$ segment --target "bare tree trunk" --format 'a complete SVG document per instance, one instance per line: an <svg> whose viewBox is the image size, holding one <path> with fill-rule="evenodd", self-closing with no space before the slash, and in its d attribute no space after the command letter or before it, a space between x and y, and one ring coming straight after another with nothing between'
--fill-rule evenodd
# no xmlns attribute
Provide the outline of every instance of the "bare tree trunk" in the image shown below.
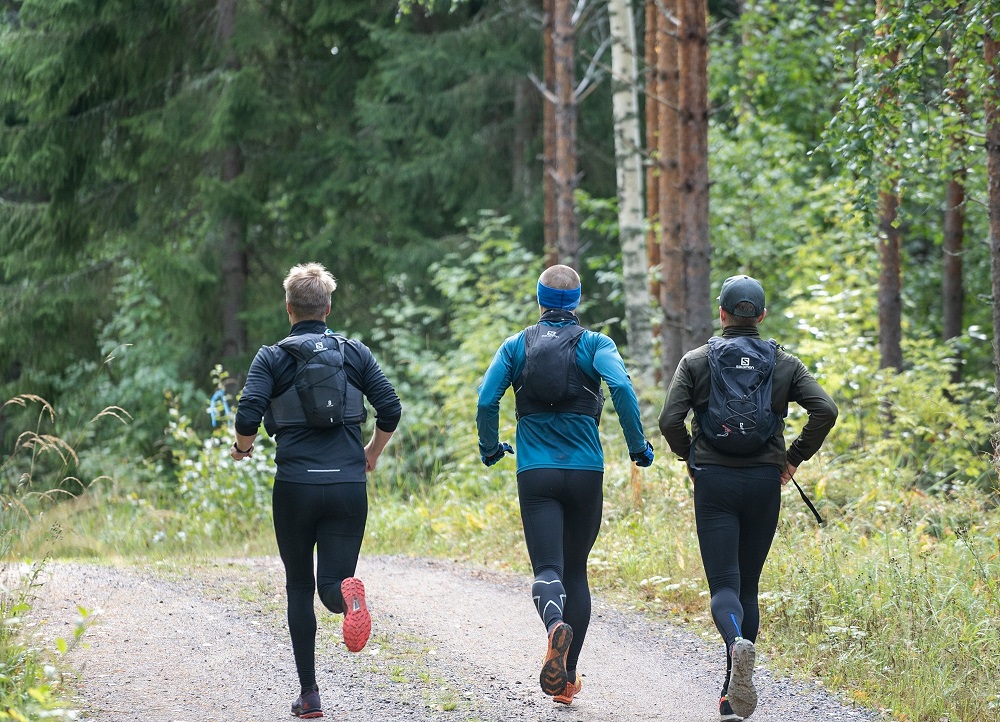
<svg viewBox="0 0 1000 722"><path fill-rule="evenodd" d="M684 350L689 350L703 344L712 333L712 309L710 297L709 179L708 160L708 80L707 0L678 0L679 42L678 65L679 74L678 103L680 115L679 146L681 244L685 258L685 286L687 319Z"/></svg>
<svg viewBox="0 0 1000 722"><path fill-rule="evenodd" d="M967 171L963 166L954 170L946 188L946 204L944 216L942 284L942 336L945 341L960 336L963 330L964 302L964 286L962 253L964 241L965 205L965 186ZM950 95L964 118L967 114L965 80L959 77L954 52L949 52L949 71L952 86ZM960 382L962 374L962 364L960 356L955 362L951 378L953 382ZM957 151L964 145L964 140L959 134L952 138L952 148Z"/></svg>
<svg viewBox="0 0 1000 722"><path fill-rule="evenodd" d="M222 295L222 353L224 358L230 359L240 355L247 349L247 333L245 325L239 315L243 307L244 295L248 274L248 263L245 245L246 228L245 219L229 209L223 218L222 251L221 269L223 274ZM226 49L226 68L231 71L239 70L239 62L234 52L229 48L235 27L236 0L219 0L217 5L218 17L218 36L221 46ZM236 142L223 150L220 177L223 183L232 183L244 172L244 161L242 151Z"/></svg>
<svg viewBox="0 0 1000 722"><path fill-rule="evenodd" d="M891 170L888 183L890 187L879 192L879 243L880 271L878 286L880 368L902 369L903 359L901 344L902 333L901 270L901 235L898 225L898 213L899 199L896 188L895 170ZM886 5L894 0L876 0L876 17L884 20L887 14ZM894 51L885 59L892 64L896 64L898 53ZM891 90L883 94L883 101L892 98Z"/></svg>
<svg viewBox="0 0 1000 722"><path fill-rule="evenodd" d="M995 28L987 28L984 46L984 58L991 81L990 87L986 94L985 108L986 114L986 142L988 189L989 236L991 260L992 304L992 319L993 329L995 388L1000 392L1000 308L1000 100L997 89L1000 82L1000 39Z"/></svg>
<svg viewBox="0 0 1000 722"><path fill-rule="evenodd" d="M880 261L880 272L878 285L880 368L890 368L901 369L903 362L901 343L901 234L896 224L899 199L894 191L882 191L879 195L880 223L879 253Z"/></svg>
<svg viewBox="0 0 1000 722"><path fill-rule="evenodd" d="M556 169L556 105L547 96L543 101L543 144L544 148L543 175L544 231L545 266L549 267L559 262L558 242L559 236L557 212ZM554 28L555 0L543 0L544 88L551 93L555 83Z"/></svg>
<svg viewBox="0 0 1000 722"><path fill-rule="evenodd" d="M948 340L959 336L963 330L963 315L964 293L962 253L964 241L965 169L955 170L952 179L948 181L946 189L946 204L944 221L942 294L943 298L943 339Z"/></svg>
<svg viewBox="0 0 1000 722"><path fill-rule="evenodd" d="M663 11L658 27L658 44L661 50L658 60L658 85L661 104L659 116L659 149L660 167L659 206L661 210L661 272L662 282L661 305L663 309L662 342L662 366L664 383L668 383L686 349L688 325L686 283L686 259L681 241L680 170L679 148L680 116L678 110L678 49L677 0L661 0L660 5Z"/></svg>
<svg viewBox="0 0 1000 722"><path fill-rule="evenodd" d="M575 49L573 19L573 6L570 0L554 0L553 43L554 72L555 80L553 91L556 99L555 118L555 160L554 173L556 197L556 215L558 227L558 248L559 262L575 268L579 268L579 242L574 195L577 185L576 140Z"/></svg>
<svg viewBox="0 0 1000 722"><path fill-rule="evenodd" d="M634 18L631 0L609 0L609 22L612 41L612 95L618 200L619 238L622 251L623 281L629 357L635 371L634 377L642 400L643 392L653 388L653 360L648 281L647 250L644 233L643 180L642 152L639 121L637 47Z"/></svg>

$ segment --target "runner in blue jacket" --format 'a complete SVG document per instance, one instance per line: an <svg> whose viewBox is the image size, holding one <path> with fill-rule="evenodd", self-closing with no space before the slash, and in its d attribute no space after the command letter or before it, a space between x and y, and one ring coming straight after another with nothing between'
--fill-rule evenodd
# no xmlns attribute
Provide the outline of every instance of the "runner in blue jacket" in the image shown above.
<svg viewBox="0 0 1000 722"><path fill-rule="evenodd" d="M602 379L609 388L631 458L639 467L653 464L653 449L643 433L637 397L615 343L608 336L581 328L574 312L581 298L581 281L574 268L555 264L540 275L537 288L540 322L505 340L494 357L479 388L477 422L481 460L490 467L515 449L498 439L499 402L508 388L513 385L518 419L516 432L518 496L526 543L534 574L532 596L548 635L548 647L539 680L543 691L557 702L569 705L583 686L576 667L591 616L591 601L586 563L598 534L602 518L604 457L598 427L604 399L600 386Z"/></svg>

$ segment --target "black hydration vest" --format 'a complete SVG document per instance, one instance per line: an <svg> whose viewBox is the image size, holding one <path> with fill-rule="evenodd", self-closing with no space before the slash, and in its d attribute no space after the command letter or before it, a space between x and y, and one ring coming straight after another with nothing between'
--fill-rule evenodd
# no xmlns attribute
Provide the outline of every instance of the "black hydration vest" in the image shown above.
<svg viewBox="0 0 1000 722"><path fill-rule="evenodd" d="M708 407L698 415L701 432L714 448L724 453L738 456L754 454L768 443L777 430L779 418L772 410L772 380L777 348L776 341L743 336L724 338L714 336L709 339L708 356L711 382Z"/></svg>
<svg viewBox="0 0 1000 722"><path fill-rule="evenodd" d="M367 417L361 390L349 383L344 366L343 346L346 340L328 330L321 334L307 334L287 337L276 344L295 358L296 364L294 381L286 391L271 401L264 420L278 427L301 426L316 428L330 428L343 425L363 423Z"/></svg>
<svg viewBox="0 0 1000 722"><path fill-rule="evenodd" d="M518 418L539 413L573 413L591 416L599 423L604 401L600 380L594 380L579 369L576 359L577 346L585 330L576 323L559 326L552 326L540 323L525 329L523 336L525 347L525 366L513 383L515 394L516 414ZM565 311L551 310L542 315L541 321L577 320L575 315Z"/></svg>

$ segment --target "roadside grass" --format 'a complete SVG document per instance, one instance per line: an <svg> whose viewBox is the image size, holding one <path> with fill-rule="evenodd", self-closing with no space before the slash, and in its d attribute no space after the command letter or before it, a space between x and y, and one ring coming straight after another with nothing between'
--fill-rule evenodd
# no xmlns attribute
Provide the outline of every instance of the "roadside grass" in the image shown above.
<svg viewBox="0 0 1000 722"><path fill-rule="evenodd" d="M53 408L39 397L24 395L10 400L2 406L37 407L39 411L36 429L24 431L16 438L10 451L0 456L0 720L16 720L20 722L44 718L76 719L77 714L66 701L70 696L64 685L58 660L80 641L89 620L89 610L78 608L80 616L71 639L55 638L53 648L41 647L27 618L40 585L38 580L45 563L45 553L40 553L36 561L27 561L11 554L16 542L21 545L25 533L44 524L31 511L40 504L53 504L67 481L74 482L58 472L76 459L75 450L65 440L41 430L45 421L54 418ZM53 469L58 471L39 492L31 490L38 477L51 476Z"/></svg>

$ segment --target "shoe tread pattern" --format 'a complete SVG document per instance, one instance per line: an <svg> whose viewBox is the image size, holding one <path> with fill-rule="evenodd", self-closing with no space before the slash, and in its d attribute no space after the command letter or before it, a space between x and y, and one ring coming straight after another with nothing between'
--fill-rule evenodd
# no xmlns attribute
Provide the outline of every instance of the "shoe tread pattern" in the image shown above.
<svg viewBox="0 0 1000 722"><path fill-rule="evenodd" d="M562 694L566 689L568 682L568 677L565 664L568 650L573 638L572 628L567 623L559 623L552 631L549 636L549 645L545 660L540 675L540 685L545 695L554 696Z"/></svg>

